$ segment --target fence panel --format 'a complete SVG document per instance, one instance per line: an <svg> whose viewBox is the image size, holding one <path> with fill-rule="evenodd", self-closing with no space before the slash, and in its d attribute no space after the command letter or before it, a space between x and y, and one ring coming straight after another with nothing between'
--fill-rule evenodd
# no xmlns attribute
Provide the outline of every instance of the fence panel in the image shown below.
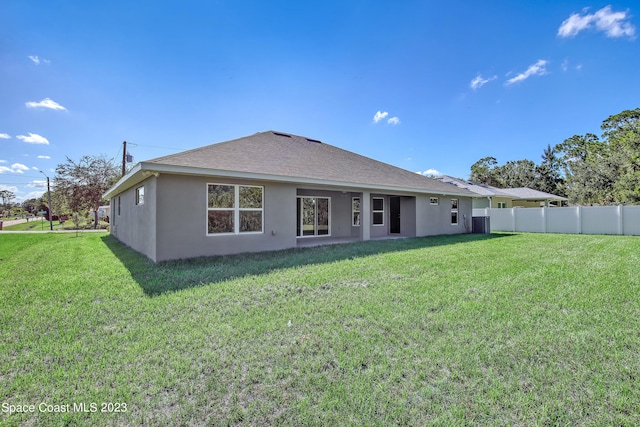
<svg viewBox="0 0 640 427"><path fill-rule="evenodd" d="M640 206L624 206L622 209L623 224L623 228L624 234L629 235L640 235Z"/></svg>
<svg viewBox="0 0 640 427"><path fill-rule="evenodd" d="M525 232L541 232L579 234L609 234L640 235L640 206L604 206L590 207L540 208L482 209L474 209L474 216L490 216L490 231Z"/></svg>
<svg viewBox="0 0 640 427"><path fill-rule="evenodd" d="M514 214L512 209L487 209L487 215L490 216L490 229L497 231L516 231L514 221Z"/></svg>
<svg viewBox="0 0 640 427"><path fill-rule="evenodd" d="M547 232L554 233L559 233L578 234L581 232L580 223L580 207L568 207L566 208L550 208L546 210L547 222Z"/></svg>
<svg viewBox="0 0 640 427"><path fill-rule="evenodd" d="M542 233L546 232L545 215L544 208L520 208L515 210L515 218L516 230L524 232L533 232Z"/></svg>
<svg viewBox="0 0 640 427"><path fill-rule="evenodd" d="M582 234L619 234L619 221L618 212L619 210L617 206L602 206L594 207L591 206L587 207L582 207Z"/></svg>

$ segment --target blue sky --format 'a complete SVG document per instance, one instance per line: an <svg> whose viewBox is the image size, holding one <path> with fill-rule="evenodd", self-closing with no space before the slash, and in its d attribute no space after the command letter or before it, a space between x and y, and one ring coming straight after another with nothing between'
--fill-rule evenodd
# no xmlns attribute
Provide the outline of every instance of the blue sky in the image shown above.
<svg viewBox="0 0 640 427"><path fill-rule="evenodd" d="M42 171L53 179L56 165L89 154L121 159L123 139L127 141L135 162L272 129L303 135L416 172L430 171L467 178L472 164L484 156L495 156L499 163L527 158L538 163L544 148L576 134L600 133L600 123L610 115L640 106L640 52L639 45L640 5L634 1L599 2L587 1L402 1L393 2L351 1L119 1L4 0L0 5L0 188L14 191L17 201L41 195L45 189Z"/></svg>

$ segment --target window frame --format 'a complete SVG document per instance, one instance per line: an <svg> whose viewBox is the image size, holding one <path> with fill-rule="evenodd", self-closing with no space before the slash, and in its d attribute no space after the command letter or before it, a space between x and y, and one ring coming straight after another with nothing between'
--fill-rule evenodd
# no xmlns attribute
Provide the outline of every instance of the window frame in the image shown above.
<svg viewBox="0 0 640 427"><path fill-rule="evenodd" d="M140 205L144 205L144 196L145 198L144 189L144 185L140 186L135 189L135 202L136 206Z"/></svg>
<svg viewBox="0 0 640 427"><path fill-rule="evenodd" d="M329 237L331 236L331 197L327 196L315 196L299 195L296 197L297 209L297 216L296 220L297 224L296 229L296 238L306 238ZM313 199L314 206L318 206L318 199L327 200L327 234L318 234L318 210L314 208L314 233L305 235L304 232L304 226L303 222L304 218L303 211L303 199Z"/></svg>
<svg viewBox="0 0 640 427"><path fill-rule="evenodd" d="M439 197L430 197L430 199L429 204L432 205L436 206L439 205Z"/></svg>
<svg viewBox="0 0 640 427"><path fill-rule="evenodd" d="M205 200L207 213L205 217L206 223L206 236L212 236L247 235L264 234L264 186L243 184L218 183L215 182L206 184ZM233 188L233 207L209 207L209 196L210 186L221 186ZM222 212L227 211L232 212L233 218L233 232L209 232L209 212ZM253 188L259 188L261 192L260 201L261 208L252 208L240 207L240 187ZM261 226L259 231L241 231L241 212L260 212L260 224Z"/></svg>
<svg viewBox="0 0 640 427"><path fill-rule="evenodd" d="M356 227L360 227L361 223L362 205L362 201L361 197L352 197L352 217L351 215L352 221L352 226ZM357 199L358 204L358 208L356 211L355 207L355 203ZM357 215L357 221L356 218L356 213Z"/></svg>
<svg viewBox="0 0 640 427"><path fill-rule="evenodd" d="M459 211L458 206L459 208L459 199L451 199L451 225L457 225L459 224L459 220L458 215Z"/></svg>
<svg viewBox="0 0 640 427"><path fill-rule="evenodd" d="M372 206L371 204L372 210L371 209L372 215L372 219L371 217L372 222L372 226L381 227L385 226L385 197L372 197ZM382 209L375 209L375 201L377 200L381 200L382 202ZM376 223L376 213L381 213L382 221L381 223Z"/></svg>

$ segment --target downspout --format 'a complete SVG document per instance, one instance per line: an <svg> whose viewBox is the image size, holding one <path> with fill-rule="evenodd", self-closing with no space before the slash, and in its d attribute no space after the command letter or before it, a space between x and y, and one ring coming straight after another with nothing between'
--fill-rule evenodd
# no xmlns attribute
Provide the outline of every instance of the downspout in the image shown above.
<svg viewBox="0 0 640 427"><path fill-rule="evenodd" d="M489 202L489 207L491 210L492 206L492 200L491 196L487 196L487 198Z"/></svg>

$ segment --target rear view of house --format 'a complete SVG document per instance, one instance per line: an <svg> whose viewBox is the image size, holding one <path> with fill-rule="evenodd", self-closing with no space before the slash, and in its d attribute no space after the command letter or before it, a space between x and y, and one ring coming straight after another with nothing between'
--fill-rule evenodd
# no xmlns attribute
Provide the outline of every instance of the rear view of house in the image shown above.
<svg viewBox="0 0 640 427"><path fill-rule="evenodd" d="M340 241L358 241L399 236L408 237L471 232L472 192L368 158L310 138L273 131L268 131L139 163L105 194L111 205L111 235L157 262L174 259L282 249Z"/></svg>

